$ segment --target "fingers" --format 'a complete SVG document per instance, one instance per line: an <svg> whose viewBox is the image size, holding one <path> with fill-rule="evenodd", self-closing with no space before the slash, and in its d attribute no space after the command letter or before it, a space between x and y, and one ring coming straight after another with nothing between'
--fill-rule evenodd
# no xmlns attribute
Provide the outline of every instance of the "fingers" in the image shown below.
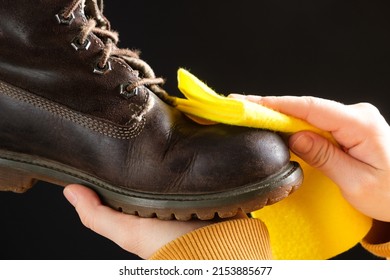
<svg viewBox="0 0 390 280"><path fill-rule="evenodd" d="M378 131L380 126L384 132L388 129L388 125L377 109L373 106L367 103L362 103L351 105L345 105L335 101L314 97L307 96L301 97L298 96L264 97L250 95L246 96L240 95L231 95L232 97L240 99L245 99L268 107L288 115L302 119L308 122L314 126L323 130L331 132L335 139L340 145L348 150L352 149L350 152L351 155L356 154L357 158L361 157L360 151L355 152L354 148L359 146L359 148L372 145L371 141L365 142L366 146L361 144L368 139L365 135L370 135L374 129Z"/></svg>
<svg viewBox="0 0 390 280"><path fill-rule="evenodd" d="M95 232L113 241L124 249L145 259L149 257L160 248L167 243L190 231L203 226L212 222L188 222L166 221L150 218L142 218L132 215L128 215L114 210L102 204L96 193L89 189L83 186L74 184L64 188L64 195L75 208L83 224Z"/></svg>

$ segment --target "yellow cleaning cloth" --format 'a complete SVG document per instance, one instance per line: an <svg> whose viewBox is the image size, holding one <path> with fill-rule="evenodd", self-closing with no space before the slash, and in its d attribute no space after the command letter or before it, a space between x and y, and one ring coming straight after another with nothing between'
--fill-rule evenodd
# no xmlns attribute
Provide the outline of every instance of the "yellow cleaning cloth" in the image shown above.
<svg viewBox="0 0 390 280"><path fill-rule="evenodd" d="M262 209L252 213L253 217L261 219L267 225L270 235L273 254L276 259L328 259L348 250L357 244L368 233L373 220L361 214L352 208L343 198L336 184L318 170L311 167L295 155L291 154L292 160L299 162L304 172L304 182L298 190L285 199L273 205L267 206ZM304 121L281 113L248 101L231 99L216 93L193 75L184 69L178 69L178 87L187 99L176 98L177 108L186 114L225 124L267 129L289 134L304 130L310 130L322 135L335 143L330 133L320 130Z"/></svg>

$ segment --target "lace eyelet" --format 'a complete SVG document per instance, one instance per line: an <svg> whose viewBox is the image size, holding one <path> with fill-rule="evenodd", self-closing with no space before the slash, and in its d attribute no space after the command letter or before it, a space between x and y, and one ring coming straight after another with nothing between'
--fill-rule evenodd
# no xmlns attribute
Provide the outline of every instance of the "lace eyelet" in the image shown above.
<svg viewBox="0 0 390 280"><path fill-rule="evenodd" d="M93 70L93 73L103 75L112 70L111 62L109 59L104 66L103 68L99 66L99 63L96 64Z"/></svg>
<svg viewBox="0 0 390 280"><path fill-rule="evenodd" d="M120 95L127 99L129 99L133 97L138 95L139 93L139 89L138 87L134 88L130 93L127 89L127 87L131 84L121 84L120 87Z"/></svg>
<svg viewBox="0 0 390 280"><path fill-rule="evenodd" d="M75 18L74 12L73 14L72 12L68 18L66 18L61 14L56 14L55 17L57 21L59 24L70 25L73 21Z"/></svg>
<svg viewBox="0 0 390 280"><path fill-rule="evenodd" d="M88 50L91 44L91 41L88 39L87 39L83 42L84 43L80 42L80 38L76 37L76 39L75 37L71 43L71 45L76 51L83 50Z"/></svg>

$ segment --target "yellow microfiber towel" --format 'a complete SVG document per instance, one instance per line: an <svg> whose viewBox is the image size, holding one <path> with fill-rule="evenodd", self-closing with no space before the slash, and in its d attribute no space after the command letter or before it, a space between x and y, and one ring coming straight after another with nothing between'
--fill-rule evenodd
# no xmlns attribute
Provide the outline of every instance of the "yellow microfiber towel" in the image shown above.
<svg viewBox="0 0 390 280"><path fill-rule="evenodd" d="M343 198L336 184L318 170L308 165L302 160L291 153L291 159L300 163L304 173L304 182L298 190L282 201L251 213L254 218L258 218L265 222L269 230L273 254L276 259L292 259L299 260L328 259L346 251L356 245L367 233L371 227L372 219L363 215L352 208ZM196 77L184 69L178 69L178 87L186 98L175 98L176 105L179 110L189 115L225 124L267 129L289 134L304 130L313 131L327 138L337 145L330 133L316 128L304 121L281 113L249 101L232 99L216 93Z"/></svg>

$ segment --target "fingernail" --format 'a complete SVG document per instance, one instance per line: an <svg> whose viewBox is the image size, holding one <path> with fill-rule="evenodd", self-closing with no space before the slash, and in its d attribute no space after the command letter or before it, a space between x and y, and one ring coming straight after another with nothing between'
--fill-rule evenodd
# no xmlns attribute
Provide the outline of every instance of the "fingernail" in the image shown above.
<svg viewBox="0 0 390 280"><path fill-rule="evenodd" d="M68 188L66 187L63 192L66 199L74 206L76 206L77 202L77 197L75 193Z"/></svg>
<svg viewBox="0 0 390 280"><path fill-rule="evenodd" d="M291 150L295 153L300 154L305 154L311 151L312 148L314 144L314 141L312 137L304 133L301 134L297 135L296 134L292 136L291 135L289 142Z"/></svg>

